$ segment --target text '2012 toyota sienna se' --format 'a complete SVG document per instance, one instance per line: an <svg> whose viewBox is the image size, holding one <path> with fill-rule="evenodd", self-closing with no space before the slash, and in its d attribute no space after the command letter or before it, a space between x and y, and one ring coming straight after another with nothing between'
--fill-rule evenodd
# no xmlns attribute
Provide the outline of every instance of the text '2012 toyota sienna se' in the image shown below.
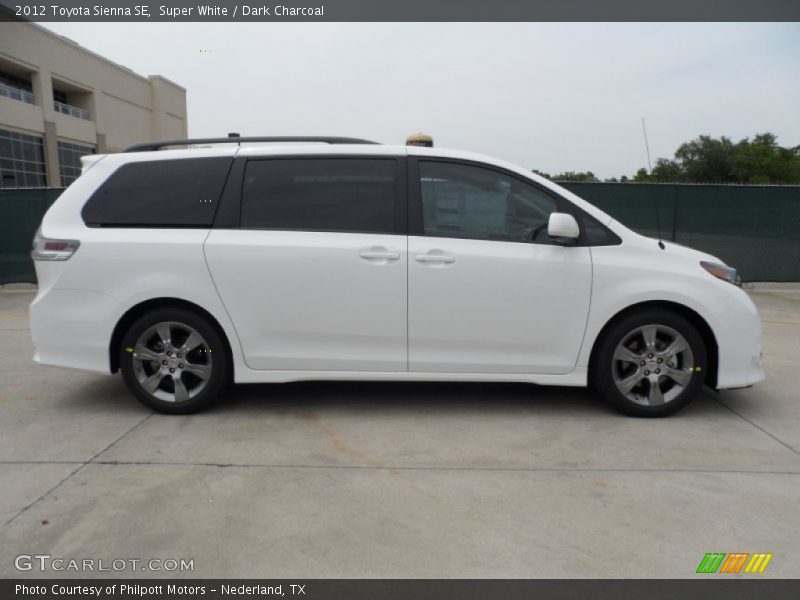
<svg viewBox="0 0 800 600"><path fill-rule="evenodd" d="M158 150L163 144L141 145L121 154L84 157L84 172L47 211L32 247L39 287L30 311L36 362L104 373L120 371L133 394L148 407L167 413L193 413L221 396L230 382L284 382L300 380L357 380L515 381L549 385L590 386L617 409L635 416L664 416L684 407L703 384L717 389L746 387L762 380L760 318L734 270L712 256L638 235L574 194L524 169L483 156L442 149L379 145L346 138L315 138L322 144L231 145L182 150Z"/></svg>

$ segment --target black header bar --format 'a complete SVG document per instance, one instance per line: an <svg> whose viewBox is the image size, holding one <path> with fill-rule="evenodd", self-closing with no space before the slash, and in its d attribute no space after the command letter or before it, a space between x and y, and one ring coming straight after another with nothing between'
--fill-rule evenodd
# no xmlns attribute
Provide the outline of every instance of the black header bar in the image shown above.
<svg viewBox="0 0 800 600"><path fill-rule="evenodd" d="M796 0L367 0L293 0L265 1L212 0L206 3L188 0L134 0L0 0L0 20L111 22L270 22L302 21L311 22L620 22L711 22L800 21L800 1Z"/></svg>
<svg viewBox="0 0 800 600"><path fill-rule="evenodd" d="M330 580L238 580L144 579L134 580L112 579L50 579L0 580L0 597L4 600L84 600L91 598L102 600L176 600L182 598L202 598L206 600L248 599L269 600L275 598L303 600L524 600L539 598L550 600L585 599L646 600L740 600L757 598L767 600L797 599L800 595L800 580L756 579L708 575L688 580L588 580L351 580L346 579Z"/></svg>

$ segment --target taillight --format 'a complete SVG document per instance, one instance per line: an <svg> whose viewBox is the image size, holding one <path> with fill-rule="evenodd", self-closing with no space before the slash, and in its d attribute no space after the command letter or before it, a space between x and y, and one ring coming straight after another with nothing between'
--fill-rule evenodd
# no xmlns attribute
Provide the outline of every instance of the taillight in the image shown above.
<svg viewBox="0 0 800 600"><path fill-rule="evenodd" d="M78 248L80 244L80 240L75 240L53 239L44 237L38 230L33 240L31 255L33 260L48 261L61 261L68 260L75 252Z"/></svg>

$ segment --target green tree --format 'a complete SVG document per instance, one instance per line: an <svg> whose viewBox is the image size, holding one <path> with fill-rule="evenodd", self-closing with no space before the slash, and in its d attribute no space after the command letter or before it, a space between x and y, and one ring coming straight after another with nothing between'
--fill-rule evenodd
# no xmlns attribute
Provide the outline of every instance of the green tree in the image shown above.
<svg viewBox="0 0 800 600"><path fill-rule="evenodd" d="M654 179L674 181L680 172L684 181L698 183L720 182L729 183L764 184L800 184L800 155L796 148L781 147L778 143L776 134L762 133L751 138L745 138L736 143L724 136L717 139L703 134L693 141L682 144L675 153L675 161L664 161L658 174L653 170Z"/></svg>
<svg viewBox="0 0 800 600"><path fill-rule="evenodd" d="M675 160L658 158L655 166L650 174L651 180L659 182L679 182L687 180L682 164Z"/></svg>
<svg viewBox="0 0 800 600"><path fill-rule="evenodd" d="M717 139L707 135L701 135L696 139L681 145L675 152L675 159L679 162L687 181L700 183L729 182L735 181L732 158L734 151L734 145L729 138L723 136Z"/></svg>
<svg viewBox="0 0 800 600"><path fill-rule="evenodd" d="M779 147L775 134L765 133L756 135L752 140L745 138L736 144L731 161L735 179L740 182L754 184L768 184L795 183L800 182L800 158L794 149Z"/></svg>
<svg viewBox="0 0 800 600"><path fill-rule="evenodd" d="M695 139L680 145L672 159L658 158L651 171L641 167L630 180L627 176L606 179L607 182L638 182L736 183L755 184L800 184L800 146L788 147L779 146L776 134L760 133L751 138L745 138L735 143L726 136L715 138L708 135L701 135ZM555 181L578 182L596 182L600 181L591 171L583 172L566 171L553 176L533 170L537 173Z"/></svg>
<svg viewBox="0 0 800 600"><path fill-rule="evenodd" d="M600 180L591 171L581 172L568 171L553 176L553 181L570 182L599 182Z"/></svg>

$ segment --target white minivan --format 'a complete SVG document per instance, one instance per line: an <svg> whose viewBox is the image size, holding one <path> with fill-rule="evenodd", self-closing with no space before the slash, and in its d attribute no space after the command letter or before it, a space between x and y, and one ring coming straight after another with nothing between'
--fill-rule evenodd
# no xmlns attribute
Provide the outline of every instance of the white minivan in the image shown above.
<svg viewBox="0 0 800 600"><path fill-rule="evenodd" d="M380 145L353 138L239 138L172 141L136 145L124 153L83 157L84 172L48 209L32 247L39 287L30 311L36 362L104 373L120 371L133 394L147 406L165 413L193 413L222 396L229 383L322 380L513 381L549 385L592 386L597 394L627 415L664 416L684 407L703 384L715 389L747 387L762 380L760 319L735 270L713 256L636 234L581 198L525 169L484 156L435 148ZM206 147L162 149L193 144Z"/></svg>

